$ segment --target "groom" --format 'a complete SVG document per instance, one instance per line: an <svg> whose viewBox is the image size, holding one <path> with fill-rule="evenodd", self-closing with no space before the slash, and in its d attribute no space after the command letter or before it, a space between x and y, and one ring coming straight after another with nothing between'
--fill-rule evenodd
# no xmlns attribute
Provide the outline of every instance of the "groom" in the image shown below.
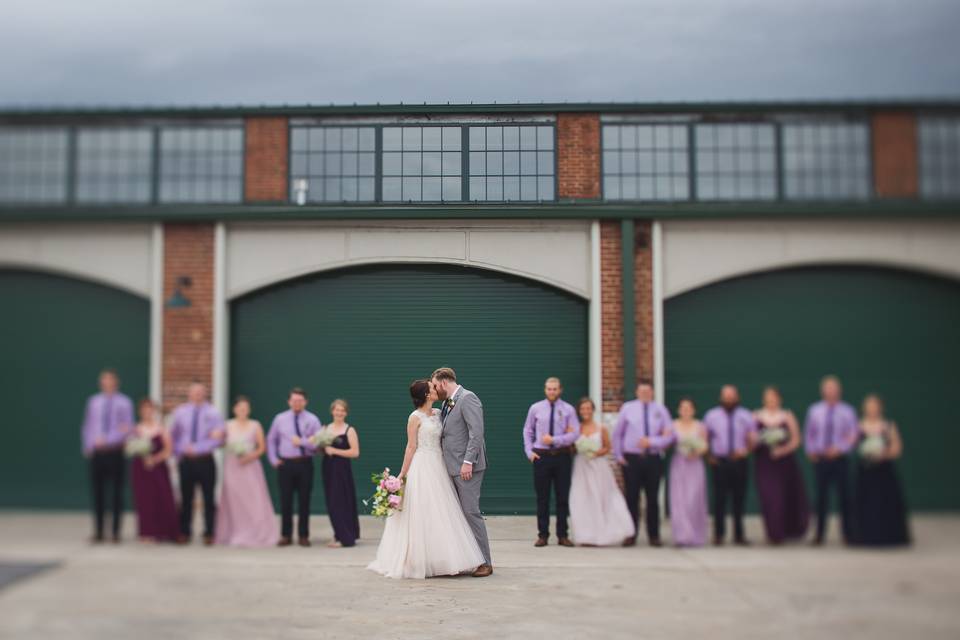
<svg viewBox="0 0 960 640"><path fill-rule="evenodd" d="M474 393L457 384L455 372L449 368L439 368L432 374L431 381L439 398L443 403L441 413L442 430L441 441L443 457L448 473L452 478L465 516L472 529L485 561L473 573L473 577L486 577L492 574L493 570L486 528L479 507L482 481L486 467L483 413L482 404Z"/></svg>

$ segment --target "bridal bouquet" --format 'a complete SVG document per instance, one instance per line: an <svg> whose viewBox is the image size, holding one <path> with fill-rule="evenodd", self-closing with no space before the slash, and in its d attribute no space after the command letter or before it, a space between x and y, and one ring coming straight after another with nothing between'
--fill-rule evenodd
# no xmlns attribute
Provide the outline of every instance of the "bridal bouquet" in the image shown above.
<svg viewBox="0 0 960 640"><path fill-rule="evenodd" d="M124 450L125 456L130 458L143 457L150 455L152 448L152 444L150 438L140 437L132 437L127 439L124 445Z"/></svg>
<svg viewBox="0 0 960 640"><path fill-rule="evenodd" d="M601 446L595 439L585 436L580 436L575 442L575 446L578 454L583 455L587 458L594 458Z"/></svg>
<svg viewBox="0 0 960 640"><path fill-rule="evenodd" d="M781 427L777 427L773 428L762 428L759 435L761 442L769 447L774 447L780 444L786 440L788 436L787 431Z"/></svg>
<svg viewBox="0 0 960 640"><path fill-rule="evenodd" d="M404 481L390 474L389 468L385 468L382 473L375 473L371 475L371 481L377 486L370 499L362 501L364 505L370 507L372 515L379 518L387 517L393 513L402 509L402 501Z"/></svg>
<svg viewBox="0 0 960 640"><path fill-rule="evenodd" d="M332 445L336 437L328 427L324 427L308 438L308 442L314 447L320 449Z"/></svg>
<svg viewBox="0 0 960 640"><path fill-rule="evenodd" d="M859 455L867 459L876 460L882 457L886 449L886 444L882 435L872 435L866 437L859 446Z"/></svg>
<svg viewBox="0 0 960 640"><path fill-rule="evenodd" d="M252 451L252 444L247 440L233 440L227 442L225 446L227 452L236 456L241 457L248 454Z"/></svg>
<svg viewBox="0 0 960 640"><path fill-rule="evenodd" d="M699 453L706 448L706 441L697 435L684 435L679 437L677 444L677 448L680 453L687 456Z"/></svg>

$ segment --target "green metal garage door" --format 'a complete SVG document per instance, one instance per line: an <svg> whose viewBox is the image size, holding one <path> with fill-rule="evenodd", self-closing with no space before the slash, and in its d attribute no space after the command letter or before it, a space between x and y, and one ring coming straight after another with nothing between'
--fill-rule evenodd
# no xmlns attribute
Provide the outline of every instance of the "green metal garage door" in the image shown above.
<svg viewBox="0 0 960 640"><path fill-rule="evenodd" d="M960 493L956 481L956 454L960 444L953 403L960 381L960 283L912 273L874 268L835 267L793 269L748 276L712 285L669 299L665 304L666 392L671 408L683 394L695 397L701 412L714 403L721 383L737 383L747 406L757 407L763 385L774 383L781 387L787 404L802 420L806 407L818 397L818 380L826 373L837 373L844 382L846 398L858 408L863 395L874 390L886 398L888 414L900 424L907 450L900 466L911 507L921 509L960 509Z"/></svg>
<svg viewBox="0 0 960 640"><path fill-rule="evenodd" d="M0 297L4 302L0 320L0 404L3 408L3 445L0 449L0 507L76 508L88 505L87 467L81 454L80 429L86 398L97 391L97 374L103 367L115 367L121 377L124 391L135 399L145 394L148 386L149 303L142 298L97 284L33 272L0 270Z"/></svg>
<svg viewBox="0 0 960 640"><path fill-rule="evenodd" d="M485 481L483 508L492 513L535 511L531 474L521 446L521 430L529 404L542 398L543 381L553 374L563 379L569 400L587 392L587 305L584 300L539 283L489 271L450 266L394 265L341 270L313 275L253 293L232 303L231 393L251 396L255 414L268 429L272 415L285 408L287 390L301 385L310 393L311 409L327 423L329 401L344 396L351 404L350 422L358 427L362 457L353 466L360 494L368 493L370 472L387 466L400 470L407 417L412 410L407 387L413 379L428 376L436 366L454 366L462 383L479 394L485 408L489 470ZM325 509L321 491L314 492L314 510ZM275 473L267 472L276 500Z"/></svg>

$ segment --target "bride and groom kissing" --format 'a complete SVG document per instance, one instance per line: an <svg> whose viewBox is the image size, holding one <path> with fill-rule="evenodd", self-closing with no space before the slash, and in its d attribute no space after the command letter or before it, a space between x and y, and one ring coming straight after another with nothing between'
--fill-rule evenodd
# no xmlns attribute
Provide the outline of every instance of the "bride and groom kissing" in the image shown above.
<svg viewBox="0 0 960 640"><path fill-rule="evenodd" d="M435 370L429 380L415 380L410 387L410 395L415 409L407 421L407 444L399 477L405 480L402 509L388 516L375 559L367 568L391 578L423 578L433 576L469 574L478 577L490 576L493 571L486 528L479 507L481 487L486 465L482 403L477 396L457 383L455 372L448 367ZM441 409L433 408L436 401L442 401Z"/></svg>

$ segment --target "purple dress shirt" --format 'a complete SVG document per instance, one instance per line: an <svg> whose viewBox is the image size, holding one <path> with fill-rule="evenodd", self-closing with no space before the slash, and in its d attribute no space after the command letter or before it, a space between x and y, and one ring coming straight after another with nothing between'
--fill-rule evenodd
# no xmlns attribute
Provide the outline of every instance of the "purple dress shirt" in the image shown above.
<svg viewBox="0 0 960 640"><path fill-rule="evenodd" d="M749 410L738 406L731 412L721 406L717 406L708 411L703 421L707 431L711 453L714 457L721 458L731 457L736 450L748 449L748 434L756 433L757 428L755 418Z"/></svg>
<svg viewBox="0 0 960 640"><path fill-rule="evenodd" d="M99 448L114 448L121 445L132 431L134 425L133 406L129 397L121 393L117 392L112 394L99 393L90 397L87 401L82 428L82 445L84 454L89 455ZM97 444L97 439L101 439L101 444Z"/></svg>
<svg viewBox="0 0 960 640"><path fill-rule="evenodd" d="M531 405L523 429L524 450L529 459L535 449L549 449L569 447L576 441L580 433L580 423L574 407L570 404L559 398L551 405L549 400L545 399ZM544 435L554 435L553 445L546 445L543 441ZM553 413L553 430L551 433L551 413Z"/></svg>
<svg viewBox="0 0 960 640"><path fill-rule="evenodd" d="M857 439L859 427L856 412L849 404L842 402L831 405L823 400L812 405L808 410L805 422L805 451L811 455L819 455L824 453L832 446L838 449L841 453L846 454L852 449Z"/></svg>
<svg viewBox="0 0 960 640"><path fill-rule="evenodd" d="M276 466L281 459L302 457L315 455L316 449L305 440L319 431L322 427L320 420L313 414L305 410L296 415L291 409L276 415L267 436L267 452L270 463ZM292 437L297 435L301 436L301 446L295 446L291 441Z"/></svg>
<svg viewBox="0 0 960 640"><path fill-rule="evenodd" d="M220 413L212 404L205 402L201 404L186 403L179 406L174 410L172 417L171 435L174 453L178 458L185 455L189 444L192 448L192 455L204 455L212 453L215 449L223 444L225 432L224 422ZM216 439L211 433L218 430L222 433Z"/></svg>
<svg viewBox="0 0 960 640"><path fill-rule="evenodd" d="M633 400L624 403L621 407L612 438L615 457L619 460L626 454L652 454L661 455L674 440L674 435L669 429L672 424L672 419L668 410L657 401L646 402ZM645 450L640 448L639 441L644 436L650 440L650 446Z"/></svg>

